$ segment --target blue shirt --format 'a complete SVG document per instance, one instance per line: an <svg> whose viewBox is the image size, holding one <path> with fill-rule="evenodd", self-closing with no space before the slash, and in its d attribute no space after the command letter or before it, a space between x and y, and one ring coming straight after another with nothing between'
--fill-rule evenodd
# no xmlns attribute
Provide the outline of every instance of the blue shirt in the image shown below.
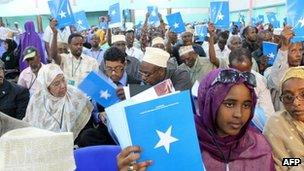
<svg viewBox="0 0 304 171"><path fill-rule="evenodd" d="M83 52L84 54L94 58L97 60L98 64L100 64L103 59L104 52L100 47L100 49L96 51L91 49L84 49Z"/></svg>

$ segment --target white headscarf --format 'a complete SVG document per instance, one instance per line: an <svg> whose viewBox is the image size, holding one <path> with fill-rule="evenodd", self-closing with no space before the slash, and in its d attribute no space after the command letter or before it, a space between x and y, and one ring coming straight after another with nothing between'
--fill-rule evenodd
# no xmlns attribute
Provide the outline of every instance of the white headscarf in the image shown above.
<svg viewBox="0 0 304 171"><path fill-rule="evenodd" d="M49 64L42 67L38 74L37 79L41 87L40 91L36 92L31 98L28 105L25 118L23 120L35 127L57 132L73 132L75 139L86 124L89 121L93 107L91 103L85 95L79 90L71 86L67 85L67 94L63 97L55 97L49 92L48 88L57 75L64 73L57 64Z"/></svg>

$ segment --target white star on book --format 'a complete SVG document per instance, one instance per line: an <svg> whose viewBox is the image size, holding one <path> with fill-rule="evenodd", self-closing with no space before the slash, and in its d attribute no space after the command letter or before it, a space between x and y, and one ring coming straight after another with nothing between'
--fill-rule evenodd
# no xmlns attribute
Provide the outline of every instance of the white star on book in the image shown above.
<svg viewBox="0 0 304 171"><path fill-rule="evenodd" d="M178 141L178 139L174 137L171 136L172 124L165 133L158 130L156 130L157 133L160 139L156 145L155 145L154 149L158 148L163 146L168 154L169 154L170 148L170 144L174 142Z"/></svg>
<svg viewBox="0 0 304 171"><path fill-rule="evenodd" d="M275 57L274 52L273 54L272 52L267 55L269 58L274 58Z"/></svg>
<svg viewBox="0 0 304 171"><path fill-rule="evenodd" d="M108 90L105 91L101 90L100 93L100 97L106 99L106 100L110 97L112 96L108 93Z"/></svg>
<svg viewBox="0 0 304 171"><path fill-rule="evenodd" d="M61 10L61 12L59 14L61 18L65 18L66 16L66 12L65 12Z"/></svg>
<svg viewBox="0 0 304 171"><path fill-rule="evenodd" d="M297 22L301 24L300 28L301 26L301 29L304 25L304 17L300 17L302 18Z"/></svg>
<svg viewBox="0 0 304 171"><path fill-rule="evenodd" d="M224 16L220 11L217 16L218 21L219 20L223 20Z"/></svg>
<svg viewBox="0 0 304 171"><path fill-rule="evenodd" d="M82 23L83 25L82 20L79 19L77 22L79 25L82 25Z"/></svg>
<svg viewBox="0 0 304 171"><path fill-rule="evenodd" d="M179 27L179 23L175 23L173 26L175 27L173 28L178 28Z"/></svg>
<svg viewBox="0 0 304 171"><path fill-rule="evenodd" d="M113 16L117 13L116 12L114 9L111 13L111 16Z"/></svg>

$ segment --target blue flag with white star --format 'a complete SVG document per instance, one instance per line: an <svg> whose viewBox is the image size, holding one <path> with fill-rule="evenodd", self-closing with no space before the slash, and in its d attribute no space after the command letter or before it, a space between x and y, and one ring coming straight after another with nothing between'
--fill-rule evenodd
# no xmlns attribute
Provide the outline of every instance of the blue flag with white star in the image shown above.
<svg viewBox="0 0 304 171"><path fill-rule="evenodd" d="M263 42L263 55L268 57L268 63L269 65L273 65L273 63L275 60L277 56L278 48L278 44L271 42Z"/></svg>
<svg viewBox="0 0 304 171"><path fill-rule="evenodd" d="M293 27L293 32L294 30L295 35L292 40L293 42L297 42L304 41L304 18L303 1L301 0L287 0L286 6L287 8L287 23Z"/></svg>
<svg viewBox="0 0 304 171"><path fill-rule="evenodd" d="M56 11L56 13L54 15L58 22L57 28L64 28L62 27L73 25L75 22L73 13L70 5L69 0L63 0L57 1L59 0L53 0L53 3L48 3L51 4L50 9L51 13L53 10L53 12Z"/></svg>
<svg viewBox="0 0 304 171"><path fill-rule="evenodd" d="M195 33L198 37L198 40L196 41L201 41L201 42L205 40L205 38L207 35L207 29L208 31L207 25L196 25L195 28Z"/></svg>
<svg viewBox="0 0 304 171"><path fill-rule="evenodd" d="M227 1L217 1L215 2L210 2L210 12L211 22L214 23L215 27L218 28L225 29L229 29L230 24L229 17L229 2Z"/></svg>
<svg viewBox="0 0 304 171"><path fill-rule="evenodd" d="M156 27L160 25L160 20L158 14L158 7L156 6L148 6L147 8L148 12L150 15L148 19L148 24L151 25L156 26Z"/></svg>
<svg viewBox="0 0 304 171"><path fill-rule="evenodd" d="M58 7L55 5L59 5L59 0L49 0L48 3L48 4L50 11L52 17L56 18L57 16L57 11Z"/></svg>
<svg viewBox="0 0 304 171"><path fill-rule="evenodd" d="M274 28L280 28L280 22L277 20L276 15L274 12L269 12L268 14L267 12L267 17L269 22L273 27Z"/></svg>
<svg viewBox="0 0 304 171"><path fill-rule="evenodd" d="M178 13L174 13L166 16L167 21L170 28L172 32L178 33L182 33L182 32L186 31L185 26L185 25L181 16L180 12L176 12Z"/></svg>
<svg viewBox="0 0 304 171"><path fill-rule="evenodd" d="M104 107L108 107L115 103L120 101L116 93L116 89L115 85L106 79L97 74L97 73L93 71L88 74L88 76L79 84L78 88L84 92L85 94Z"/></svg>
<svg viewBox="0 0 304 171"><path fill-rule="evenodd" d="M205 169L202 160L194 120L194 116L191 103L191 96L188 90L180 93L173 94L153 100L125 107L126 115L130 134L132 145L138 145L143 149L139 161L153 160L153 165L149 166L149 171L172 171L179 170L204 171Z"/></svg>
<svg viewBox="0 0 304 171"><path fill-rule="evenodd" d="M124 9L123 12L123 16L124 22L132 22L131 9Z"/></svg>
<svg viewBox="0 0 304 171"><path fill-rule="evenodd" d="M118 3L111 5L109 8L108 14L110 19L109 26L111 28L116 27L120 27L121 25L121 17L120 4Z"/></svg>
<svg viewBox="0 0 304 171"><path fill-rule="evenodd" d="M87 19L86 15L84 11L80 11L75 13L74 14L74 18L76 23L75 24L76 29L79 31L86 30L90 28L90 26Z"/></svg>

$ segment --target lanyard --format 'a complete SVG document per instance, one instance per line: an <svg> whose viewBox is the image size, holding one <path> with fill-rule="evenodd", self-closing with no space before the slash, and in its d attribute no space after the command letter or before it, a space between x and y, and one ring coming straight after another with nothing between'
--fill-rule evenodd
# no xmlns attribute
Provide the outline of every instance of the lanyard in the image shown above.
<svg viewBox="0 0 304 171"><path fill-rule="evenodd" d="M37 78L37 76L34 78L34 80L33 80L33 75L31 76L31 82L30 82L30 85L28 89L31 89L31 88L35 82ZM33 80L33 81L32 81Z"/></svg>
<svg viewBox="0 0 304 171"><path fill-rule="evenodd" d="M82 59L80 57L80 59L77 66L76 67L74 72L74 62L73 64L74 57L72 57L72 77L74 77L74 75L78 69L81 63Z"/></svg>
<svg viewBox="0 0 304 171"><path fill-rule="evenodd" d="M63 116L65 104L63 105L60 118L60 122L55 118L47 108L46 105L46 99L45 98L47 97L44 96L44 107L47 113L56 121L60 128L60 132L62 128Z"/></svg>

